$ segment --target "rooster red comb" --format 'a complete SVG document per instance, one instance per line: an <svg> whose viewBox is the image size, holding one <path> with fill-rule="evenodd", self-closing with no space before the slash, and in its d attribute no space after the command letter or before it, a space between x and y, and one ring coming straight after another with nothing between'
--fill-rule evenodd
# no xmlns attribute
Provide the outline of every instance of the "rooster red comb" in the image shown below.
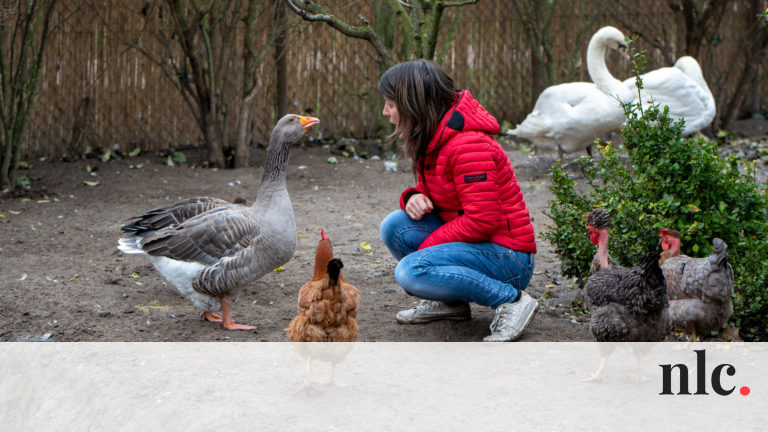
<svg viewBox="0 0 768 432"><path fill-rule="evenodd" d="M324 231L325 230L321 228L321 240L325 240L329 238L325 235Z"/></svg>
<svg viewBox="0 0 768 432"><path fill-rule="evenodd" d="M661 229L660 232L659 237L662 238L667 235L669 231L668 229L664 228L665 229Z"/></svg>

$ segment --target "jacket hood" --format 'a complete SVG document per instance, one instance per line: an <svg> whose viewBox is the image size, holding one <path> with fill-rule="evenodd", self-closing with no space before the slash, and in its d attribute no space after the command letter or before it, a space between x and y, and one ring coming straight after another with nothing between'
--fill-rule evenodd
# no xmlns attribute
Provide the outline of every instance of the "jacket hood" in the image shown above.
<svg viewBox="0 0 768 432"><path fill-rule="evenodd" d="M444 115L427 149L427 153L434 151L460 132L473 131L482 132L492 135L497 135L500 131L500 127L496 119L481 105L472 96L469 90L460 90L456 92L456 97L453 105L449 111Z"/></svg>

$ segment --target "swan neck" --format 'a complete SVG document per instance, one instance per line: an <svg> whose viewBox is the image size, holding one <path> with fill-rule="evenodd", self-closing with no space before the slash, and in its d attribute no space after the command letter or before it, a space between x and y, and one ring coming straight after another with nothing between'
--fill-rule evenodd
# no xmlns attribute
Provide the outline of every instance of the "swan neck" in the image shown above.
<svg viewBox="0 0 768 432"><path fill-rule="evenodd" d="M618 95L622 94L619 90L625 86L610 73L605 62L605 58L608 47L604 38L596 37L591 40L588 46L587 53L587 67L590 77L600 90L610 95Z"/></svg>

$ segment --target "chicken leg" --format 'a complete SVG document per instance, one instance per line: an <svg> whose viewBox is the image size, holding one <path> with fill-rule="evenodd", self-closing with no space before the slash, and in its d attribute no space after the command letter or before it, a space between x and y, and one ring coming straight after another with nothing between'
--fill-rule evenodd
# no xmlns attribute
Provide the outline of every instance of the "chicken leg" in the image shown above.
<svg viewBox="0 0 768 432"><path fill-rule="evenodd" d="M601 361L600 365L597 371L591 376L587 378L582 380L582 382L605 381L604 371L610 352L609 354L603 355Z"/></svg>

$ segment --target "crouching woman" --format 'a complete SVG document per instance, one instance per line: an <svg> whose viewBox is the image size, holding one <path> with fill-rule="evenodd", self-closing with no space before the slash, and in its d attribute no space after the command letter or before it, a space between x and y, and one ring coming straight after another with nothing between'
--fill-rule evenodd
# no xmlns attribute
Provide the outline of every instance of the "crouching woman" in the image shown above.
<svg viewBox="0 0 768 432"><path fill-rule="evenodd" d="M382 75L378 87L385 100L383 113L395 127L393 138L399 138L416 176L416 186L408 188L401 194L400 209L389 214L380 225L381 238L398 262L395 272L395 280L409 294L422 299L417 307L397 313L396 320L403 324L419 324L441 319L471 320L470 302L496 309L495 316L490 326L491 333L484 341L516 341L535 316L539 303L525 292L534 270L535 238L527 207L509 159L501 146L492 136L499 133L499 122L472 97L469 91L455 89L453 80L434 61L418 60L394 65Z"/></svg>

